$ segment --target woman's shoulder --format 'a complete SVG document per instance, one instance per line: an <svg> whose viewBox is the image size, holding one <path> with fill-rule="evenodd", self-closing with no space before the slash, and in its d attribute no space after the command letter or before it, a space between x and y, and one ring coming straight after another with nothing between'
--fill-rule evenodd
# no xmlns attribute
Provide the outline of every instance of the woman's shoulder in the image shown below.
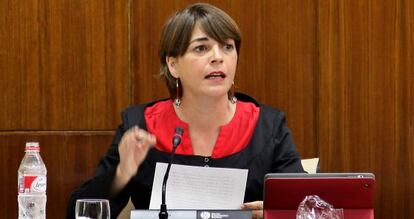
<svg viewBox="0 0 414 219"><path fill-rule="evenodd" d="M170 99L160 99L162 100L158 100L150 102L139 104L131 105L123 109L122 111L123 115L124 113L129 114L143 113L147 108L155 108L152 106L164 104L171 101Z"/></svg>
<svg viewBox="0 0 414 219"><path fill-rule="evenodd" d="M256 100L252 97L246 94L242 93L236 93L236 98L242 102L253 104L254 104L255 107L260 108L260 116L263 117L269 118L270 117L284 117L285 115L283 111L278 108L261 103Z"/></svg>
<svg viewBox="0 0 414 219"><path fill-rule="evenodd" d="M156 101L128 106L127 108L123 109L121 115L122 115L122 119L124 123L129 123L126 125L132 125L139 124L144 125L145 121L144 120L144 114L151 113L157 113L157 110L159 110L169 102L172 100L168 99L161 99L163 100L158 100Z"/></svg>

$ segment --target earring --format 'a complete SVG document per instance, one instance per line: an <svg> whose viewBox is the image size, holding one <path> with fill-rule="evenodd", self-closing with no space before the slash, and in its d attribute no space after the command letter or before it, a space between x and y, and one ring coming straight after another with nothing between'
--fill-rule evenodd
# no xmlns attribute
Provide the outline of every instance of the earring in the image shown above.
<svg viewBox="0 0 414 219"><path fill-rule="evenodd" d="M181 101L179 97L179 81L177 80L179 80L177 77L176 82L176 96L174 100L174 104L178 107L181 105Z"/></svg>
<svg viewBox="0 0 414 219"><path fill-rule="evenodd" d="M232 89L230 101L233 105L234 104L237 102L237 98L235 96L235 91L234 80L232 83Z"/></svg>

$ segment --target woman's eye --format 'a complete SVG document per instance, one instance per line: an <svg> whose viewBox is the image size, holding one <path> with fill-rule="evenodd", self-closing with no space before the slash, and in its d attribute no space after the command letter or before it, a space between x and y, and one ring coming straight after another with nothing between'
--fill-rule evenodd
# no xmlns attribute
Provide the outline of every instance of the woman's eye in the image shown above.
<svg viewBox="0 0 414 219"><path fill-rule="evenodd" d="M199 53L207 51L207 47L204 45L199 45L201 46L196 46L194 49L194 51Z"/></svg>
<svg viewBox="0 0 414 219"><path fill-rule="evenodd" d="M234 45L230 44L225 44L224 47L225 50L230 51L234 49Z"/></svg>

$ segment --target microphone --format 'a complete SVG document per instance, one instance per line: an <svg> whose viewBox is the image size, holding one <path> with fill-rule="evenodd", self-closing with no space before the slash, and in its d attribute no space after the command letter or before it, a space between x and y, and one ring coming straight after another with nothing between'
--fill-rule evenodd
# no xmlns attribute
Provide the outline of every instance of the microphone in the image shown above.
<svg viewBox="0 0 414 219"><path fill-rule="evenodd" d="M168 164L163 180L162 189L162 202L160 207L159 218L160 219L166 219L168 218L168 214L167 209L165 197L166 197L166 185L168 178L170 170L175 153L176 149L181 142L181 140L184 130L183 128L179 126L175 128L174 135L172 139L172 143L173 147L169 163Z"/></svg>

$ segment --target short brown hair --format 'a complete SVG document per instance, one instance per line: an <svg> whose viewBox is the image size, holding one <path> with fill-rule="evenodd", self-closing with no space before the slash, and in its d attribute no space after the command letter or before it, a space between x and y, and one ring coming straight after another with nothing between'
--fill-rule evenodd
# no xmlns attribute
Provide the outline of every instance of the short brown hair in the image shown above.
<svg viewBox="0 0 414 219"><path fill-rule="evenodd" d="M160 69L160 75L165 81L170 93L170 97L174 99L177 93L176 86L176 79L171 75L166 61L166 57L176 57L184 55L188 47L192 32L196 24L199 24L201 29L210 37L219 42L224 44L229 39L234 39L237 53L238 55L240 51L241 39L241 33L236 23L230 16L220 9L212 5L204 3L196 3L189 6L178 12L169 19L164 26L161 36L159 50L158 52L161 66ZM182 86L180 86L178 92L179 96L182 96Z"/></svg>

